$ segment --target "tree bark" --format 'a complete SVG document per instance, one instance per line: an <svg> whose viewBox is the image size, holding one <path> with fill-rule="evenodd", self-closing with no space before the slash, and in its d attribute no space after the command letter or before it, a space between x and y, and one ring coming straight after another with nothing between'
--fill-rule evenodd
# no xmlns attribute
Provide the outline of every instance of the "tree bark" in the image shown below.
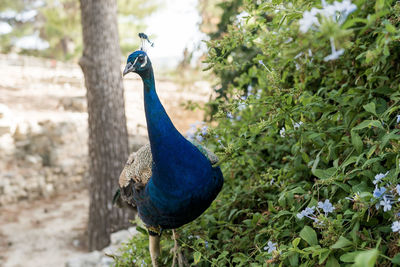
<svg viewBox="0 0 400 267"><path fill-rule="evenodd" d="M100 249L108 245L110 241L110 233L128 225L132 213L121 209L113 208L111 201L116 187L119 175L128 156L128 137L126 123L122 78L120 68L120 52L117 22L117 4L115 0L80 0L83 38L83 55L79 62L84 74L87 91L89 135L89 159L90 179L89 183L90 201L88 230L89 238L89 250Z"/></svg>

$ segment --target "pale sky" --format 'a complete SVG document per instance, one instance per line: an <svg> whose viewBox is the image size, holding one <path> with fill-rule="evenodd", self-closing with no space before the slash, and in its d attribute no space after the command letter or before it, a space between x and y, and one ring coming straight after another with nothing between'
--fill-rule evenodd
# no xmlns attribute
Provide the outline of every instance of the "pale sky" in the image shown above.
<svg viewBox="0 0 400 267"><path fill-rule="evenodd" d="M204 50L206 45L200 41L208 37L199 31L198 26L201 21L201 18L197 10L198 0L159 0L161 4L160 8L145 20L148 27L145 33L149 36L151 41L155 44L153 48L149 47L147 52L151 58L153 63L158 64L159 68L166 67L172 67L177 65L182 58L185 47L192 51L201 43ZM28 49L45 49L49 46L47 42L39 38L39 35L36 31L34 34L20 38L14 42L17 47ZM37 14L37 10L30 10L16 15L15 11L7 11L0 13L0 18L9 16L14 17L19 21L25 22L33 19ZM0 34L6 34L10 32L12 28L8 23L0 22ZM202 54L198 51L197 55Z"/></svg>
<svg viewBox="0 0 400 267"><path fill-rule="evenodd" d="M182 57L185 47L187 47L191 50L204 39L207 37L198 30L198 25L201 21L201 18L197 11L197 0L165 0L162 7L148 18L146 21L148 28L145 33L151 36L157 36L150 40L155 43L154 48L148 48L148 53L151 58L153 63L167 64L169 66L177 64Z"/></svg>

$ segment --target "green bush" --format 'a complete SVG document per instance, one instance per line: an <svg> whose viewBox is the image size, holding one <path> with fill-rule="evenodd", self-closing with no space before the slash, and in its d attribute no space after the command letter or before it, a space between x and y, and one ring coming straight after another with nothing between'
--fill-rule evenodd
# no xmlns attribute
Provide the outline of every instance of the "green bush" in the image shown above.
<svg viewBox="0 0 400 267"><path fill-rule="evenodd" d="M400 126L399 106L400 96L400 3L393 1L353 1L357 8L354 12L339 12L334 16L324 15L312 7L327 11L334 3L316 3L312 1L245 1L244 12L229 27L223 38L209 42L209 56L207 61L216 75L223 79L220 73L233 72L238 74L234 79L221 81L225 86L224 96L214 100L209 104L220 109L213 117L217 126L208 132L205 144L219 153L225 178L223 191L207 212L195 221L179 229L181 244L188 261L197 266L343 266L347 265L364 266L400 264L399 229L400 211L398 178L399 174ZM148 256L134 250L130 257L150 262ZM130 244L146 244L147 237L141 234ZM163 249L167 251L173 246L167 234ZM171 262L172 256L166 252L161 259L166 264ZM237 47L247 47L250 52L247 58L245 50ZM315 17L313 25L307 28L307 24Z"/></svg>

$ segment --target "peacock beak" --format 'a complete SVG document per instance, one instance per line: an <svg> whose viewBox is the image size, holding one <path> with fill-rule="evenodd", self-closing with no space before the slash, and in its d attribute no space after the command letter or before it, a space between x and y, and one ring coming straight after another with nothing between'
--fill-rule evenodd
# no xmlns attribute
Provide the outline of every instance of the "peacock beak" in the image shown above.
<svg viewBox="0 0 400 267"><path fill-rule="evenodd" d="M123 72L123 76L127 75L126 74L135 70L134 65L130 62L128 62Z"/></svg>

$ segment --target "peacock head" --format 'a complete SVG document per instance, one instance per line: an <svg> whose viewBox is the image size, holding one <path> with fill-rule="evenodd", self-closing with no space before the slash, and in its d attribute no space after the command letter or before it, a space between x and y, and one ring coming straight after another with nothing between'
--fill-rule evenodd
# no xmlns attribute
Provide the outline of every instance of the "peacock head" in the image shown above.
<svg viewBox="0 0 400 267"><path fill-rule="evenodd" d="M134 72L140 75L141 75L150 69L151 69L151 62L148 56L145 51L139 50L138 50L129 55L129 56L127 60L127 64L123 72L123 76L124 76L130 72Z"/></svg>

